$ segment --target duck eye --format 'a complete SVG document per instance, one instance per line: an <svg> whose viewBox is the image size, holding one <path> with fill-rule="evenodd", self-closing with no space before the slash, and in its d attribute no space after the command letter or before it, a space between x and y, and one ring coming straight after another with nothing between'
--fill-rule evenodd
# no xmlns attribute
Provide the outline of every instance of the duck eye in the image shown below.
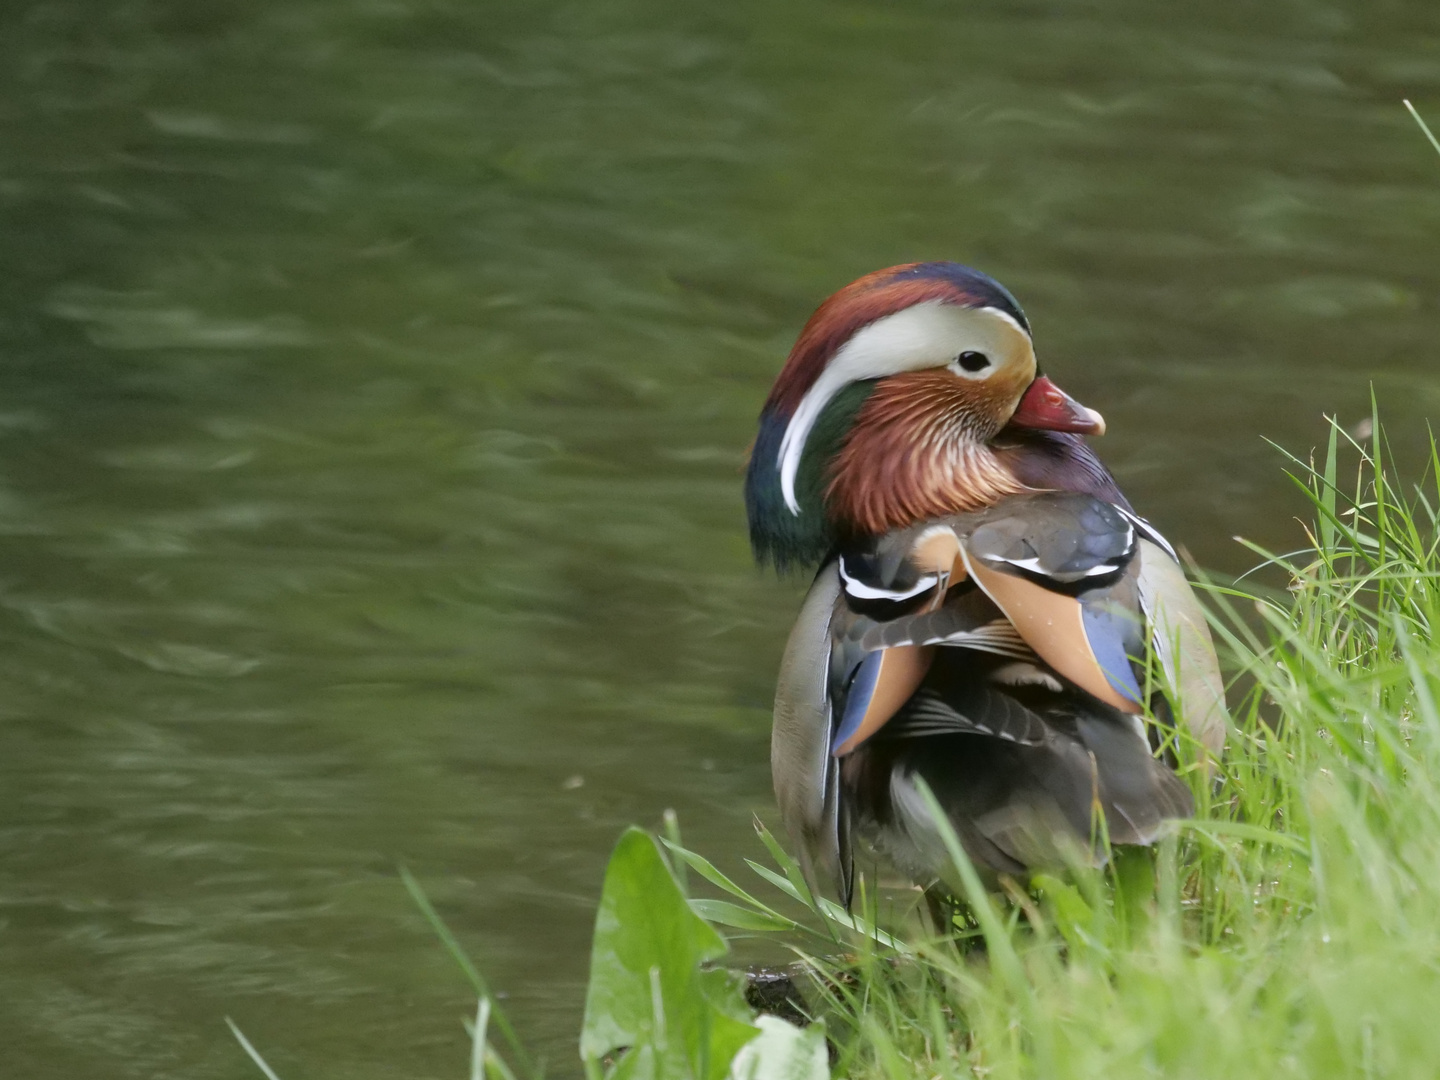
<svg viewBox="0 0 1440 1080"><path fill-rule="evenodd" d="M980 372L991 366L991 361L986 354L976 351L965 351L960 354L957 360L960 367L967 372L976 373Z"/></svg>

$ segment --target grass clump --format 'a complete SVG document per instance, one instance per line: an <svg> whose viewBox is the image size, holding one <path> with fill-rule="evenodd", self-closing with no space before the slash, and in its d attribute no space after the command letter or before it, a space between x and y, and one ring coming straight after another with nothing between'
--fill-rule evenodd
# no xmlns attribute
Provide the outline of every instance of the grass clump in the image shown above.
<svg viewBox="0 0 1440 1080"><path fill-rule="evenodd" d="M1106 869L1039 880L1001 900L970 888L985 959L967 959L931 942L911 943L909 964L889 964L884 947L863 946L849 967L819 960L817 978L829 984L826 1011L845 1075L912 1080L916 1077L1024 1078L1434 1076L1440 1052L1440 696L1440 539L1440 459L1432 443L1427 484L1407 492L1387 476L1379 428L1371 450L1333 428L1323 464L1291 460L1293 475L1315 512L1304 551L1265 561L1289 579L1276 593L1211 585L1220 637L1244 687L1224 759L1212 784L1195 776L1197 815L1153 851L1119 852ZM1354 479L1341 484L1341 457L1356 459Z"/></svg>
<svg viewBox="0 0 1440 1080"><path fill-rule="evenodd" d="M873 898L866 919L853 919L808 895L793 863L770 842L781 873L757 867L773 886L810 910L799 952L810 974L812 1011L824 1018L837 1054L835 1074L901 1080L940 1078L1324 1077L1434 1076L1440 1056L1440 779L1440 458L1433 445L1424 484L1407 489L1390 477L1378 425L1368 447L1333 426L1323 462L1290 459L1291 473L1314 513L1304 550L1282 557L1259 552L1280 587L1209 584L1219 641L1234 672L1235 725L1215 776L1192 772L1197 814L1155 849L1121 851L1101 870L1078 869L989 896L969 873L968 899L978 948L965 951L913 931L876 932ZM731 897L694 903L712 918L749 930L789 916L712 871L704 875ZM952 851L962 873L969 871L957 843Z"/></svg>

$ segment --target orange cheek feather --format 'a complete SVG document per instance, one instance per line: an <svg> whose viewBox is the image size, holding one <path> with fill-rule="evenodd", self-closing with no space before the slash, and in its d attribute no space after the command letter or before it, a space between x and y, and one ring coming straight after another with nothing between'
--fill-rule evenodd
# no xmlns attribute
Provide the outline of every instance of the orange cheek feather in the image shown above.
<svg viewBox="0 0 1440 1080"><path fill-rule="evenodd" d="M859 413L845 445L832 463L826 506L840 525L872 536L934 517L982 508L1007 495L1027 490L985 445L1004 424L1016 396L1013 378L978 383L964 380L941 368L882 379Z"/></svg>

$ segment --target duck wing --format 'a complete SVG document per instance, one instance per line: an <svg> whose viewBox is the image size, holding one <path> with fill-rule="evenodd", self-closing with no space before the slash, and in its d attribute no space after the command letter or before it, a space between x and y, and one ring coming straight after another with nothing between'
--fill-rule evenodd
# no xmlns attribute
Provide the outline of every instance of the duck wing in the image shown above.
<svg viewBox="0 0 1440 1080"><path fill-rule="evenodd" d="M1171 545L1147 522L1127 509L1079 493L1049 493L1011 498L984 513L961 546L976 581L1010 617L1025 640L1058 671L1101 700L1129 713L1140 711L1140 688L1135 668L1127 659L1142 660L1147 644L1158 659L1170 705L1194 738L1213 755L1221 751L1229 723L1217 657L1204 613Z"/></svg>
<svg viewBox="0 0 1440 1080"><path fill-rule="evenodd" d="M847 902L850 888L850 834L858 824L875 824L869 804L911 805L915 785L904 778L921 774L937 793L951 792L955 821L968 821L969 837L998 869L1037 849L1034 838L1067 821L1066 833L1089 832L1068 818L1090 813L1092 791L1101 791L1111 837L1117 842L1148 843L1162 819L1189 813L1189 796L1177 778L1152 757L1142 721L1145 650L1154 648L1170 688L1185 700L1185 721L1203 744L1217 751L1225 731L1223 688L1202 611L1164 538L1128 510L1081 493L1041 493L1010 498L985 511L939 519L869 541L838 554L818 574L787 645L777 692L771 766L782 819L811 879L837 880ZM913 747L961 737L967 760L942 752L928 765ZM889 780L855 778L878 767ZM976 775L974 763L987 759L993 768ZM1017 812L1025 827L1001 820ZM1009 803L994 793L1015 792Z"/></svg>
<svg viewBox="0 0 1440 1080"><path fill-rule="evenodd" d="M842 871L839 814L838 759L830 752L835 710L831 692L832 623L843 610L838 562L832 561L820 569L805 599L784 651L777 683L771 745L772 780L780 816L812 889L818 881L838 881L848 900L848 868Z"/></svg>
<svg viewBox="0 0 1440 1080"><path fill-rule="evenodd" d="M963 647L1008 659L1035 659L1003 614L978 589L959 590L936 607L919 592L898 601L886 597L877 601L870 586L861 585L856 596L839 557L824 565L815 578L786 644L777 681L771 748L772 779L782 822L812 887L819 881L835 881L848 904L851 883L850 808L841 800L838 762L887 723L923 683L939 647Z"/></svg>
<svg viewBox="0 0 1440 1080"><path fill-rule="evenodd" d="M1142 712L1141 689L1131 659L1145 656L1146 618L1140 599L1140 537L1133 514L1086 494L1049 492L1009 498L987 510L939 519L885 535L840 556L838 563L845 601L854 611L886 624L904 618L905 624L878 633L892 637L917 628L915 605L967 581L977 585L1011 627L1007 632L1072 683L1124 712ZM933 602L918 614L927 618L937 605Z"/></svg>
<svg viewBox="0 0 1440 1080"><path fill-rule="evenodd" d="M1166 682L1165 692L1180 721L1211 754L1219 756L1230 724L1224 693L1224 684L1205 615L1171 548L1156 533L1154 538L1142 537L1139 542L1139 572L1137 582L1140 604L1150 629L1150 640Z"/></svg>

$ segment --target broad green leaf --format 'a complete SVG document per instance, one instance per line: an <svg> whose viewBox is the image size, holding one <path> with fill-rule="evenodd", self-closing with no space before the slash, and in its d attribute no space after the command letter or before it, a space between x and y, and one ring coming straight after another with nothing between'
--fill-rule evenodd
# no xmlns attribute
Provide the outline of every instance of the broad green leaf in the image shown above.
<svg viewBox="0 0 1440 1080"><path fill-rule="evenodd" d="M580 1050L582 1059L601 1057L623 1047L630 1048L612 1073L614 1080L687 1077L696 1080L723 1080L736 1051L757 1033L747 1016L738 984L724 971L702 971L701 965L723 956L728 949L722 936L692 911L651 837L633 827L623 834L608 864L597 917Z"/></svg>
<svg viewBox="0 0 1440 1080"><path fill-rule="evenodd" d="M662 1075L657 1072L655 1047L649 1044L642 1044L631 1048L622 1056L608 1075L608 1080L663 1080Z"/></svg>
<svg viewBox="0 0 1440 1080"><path fill-rule="evenodd" d="M730 1074L731 1080L829 1080L829 1067L824 1022L814 1023L803 1029L775 1016L759 1016L756 1021L761 1033L745 1045L735 1057Z"/></svg>

